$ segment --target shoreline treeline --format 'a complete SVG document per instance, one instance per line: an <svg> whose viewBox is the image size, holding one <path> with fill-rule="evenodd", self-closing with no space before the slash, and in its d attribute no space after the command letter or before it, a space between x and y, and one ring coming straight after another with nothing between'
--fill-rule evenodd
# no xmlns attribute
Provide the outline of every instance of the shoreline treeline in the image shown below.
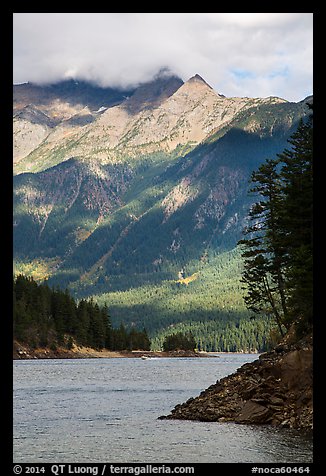
<svg viewBox="0 0 326 476"><path fill-rule="evenodd" d="M14 339L34 347L50 347L54 349L57 345L64 345L71 348L74 341L78 344L98 349L121 350L149 350L151 344L145 329L141 331L135 329L127 330L122 323L118 328L112 328L107 306L101 307L91 299L82 299L77 303L67 290L63 291L58 288L50 288L47 283L37 284L34 279L20 274L14 278L13 289L13 333Z"/></svg>

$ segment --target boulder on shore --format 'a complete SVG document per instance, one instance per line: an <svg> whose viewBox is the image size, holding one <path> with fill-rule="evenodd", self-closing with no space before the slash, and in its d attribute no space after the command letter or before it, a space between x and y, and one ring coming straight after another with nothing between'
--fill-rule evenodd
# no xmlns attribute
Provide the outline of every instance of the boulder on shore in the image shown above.
<svg viewBox="0 0 326 476"><path fill-rule="evenodd" d="M218 381L205 390L197 398L191 398L186 402L175 407L169 415L158 417L162 419L178 419L221 422L230 421L243 424L270 424L286 427L311 430L313 426L313 371L312 362L313 352L312 335L292 344L285 341L270 352L261 354L258 359L250 363L245 364L234 373Z"/></svg>

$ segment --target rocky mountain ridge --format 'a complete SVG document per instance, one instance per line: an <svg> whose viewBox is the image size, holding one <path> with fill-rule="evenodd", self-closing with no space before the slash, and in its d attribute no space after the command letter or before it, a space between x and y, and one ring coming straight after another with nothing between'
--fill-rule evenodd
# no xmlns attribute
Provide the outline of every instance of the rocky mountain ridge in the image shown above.
<svg viewBox="0 0 326 476"><path fill-rule="evenodd" d="M69 80L50 85L41 86L31 83L26 83L13 86L13 101L14 163L18 162L40 145L57 126L64 130L78 121L80 126L85 125L79 119L87 115L90 120L96 118L96 113L100 113L108 107L121 103L127 95L133 94L134 90L126 91L120 91L110 88L102 88L92 84L81 81Z"/></svg>
<svg viewBox="0 0 326 476"><path fill-rule="evenodd" d="M240 111L266 104L278 104L285 101L278 98L255 99L247 98L228 98L215 92L198 74L185 82L174 76L160 78L141 86L130 95L108 97L107 101L95 103L97 110L93 110L94 104L87 96L82 102L74 101L69 97L55 97L52 89L53 100L42 101L43 90L40 91L40 98L35 98L36 88L32 90L33 94L22 95L23 84L14 89L14 142L15 172L20 173L30 171L39 171L49 166L48 161L53 165L73 157L87 158L91 157L104 161L119 161L121 154L135 158L140 154L164 150L170 152L181 146L193 147L231 122ZM28 117L27 111L32 108L34 117ZM58 148L64 153L57 154ZM31 105L28 99L34 101ZM25 89L31 88L28 84Z"/></svg>

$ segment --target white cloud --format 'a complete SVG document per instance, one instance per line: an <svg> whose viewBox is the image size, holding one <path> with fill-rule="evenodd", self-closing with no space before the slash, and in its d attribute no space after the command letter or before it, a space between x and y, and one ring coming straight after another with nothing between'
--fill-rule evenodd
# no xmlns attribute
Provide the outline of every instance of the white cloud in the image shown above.
<svg viewBox="0 0 326 476"><path fill-rule="evenodd" d="M102 85L127 87L151 79L160 68L168 67L185 80L198 72L215 90L229 96L261 96L276 95L291 100L300 100L312 92L312 13L110 13L14 13L14 82L28 81L40 83L51 82L68 77L77 77L98 82Z"/></svg>

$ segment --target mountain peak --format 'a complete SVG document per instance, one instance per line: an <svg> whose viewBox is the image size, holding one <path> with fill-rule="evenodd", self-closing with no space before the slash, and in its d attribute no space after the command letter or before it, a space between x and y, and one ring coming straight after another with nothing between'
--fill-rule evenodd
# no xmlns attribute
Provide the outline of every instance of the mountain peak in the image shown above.
<svg viewBox="0 0 326 476"><path fill-rule="evenodd" d="M190 78L187 82L190 83L202 83L207 86L211 89L214 89L198 74L196 74Z"/></svg>

